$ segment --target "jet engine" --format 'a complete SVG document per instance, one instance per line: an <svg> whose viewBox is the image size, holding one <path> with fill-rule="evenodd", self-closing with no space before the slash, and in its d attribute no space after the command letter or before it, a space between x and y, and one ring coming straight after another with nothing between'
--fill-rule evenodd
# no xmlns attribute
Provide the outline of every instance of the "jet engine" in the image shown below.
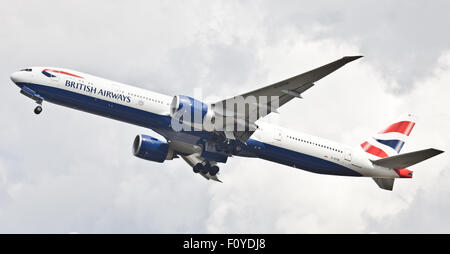
<svg viewBox="0 0 450 254"><path fill-rule="evenodd" d="M135 137L133 144L133 155L139 158L156 162L160 162L160 163L173 158L173 150L170 149L168 144L156 138L149 136L140 134Z"/></svg>
<svg viewBox="0 0 450 254"><path fill-rule="evenodd" d="M178 95L173 97L170 108L170 115L172 118L172 126L174 130L181 131L186 126L192 127L195 129L210 131L226 131L225 135L235 130L240 131L250 130L253 131L257 129L257 125L242 118L249 112L255 112L250 110L252 105L247 102L238 100L235 102L225 105L206 104L196 99L186 96ZM236 110L235 106L238 106Z"/></svg>
<svg viewBox="0 0 450 254"><path fill-rule="evenodd" d="M212 126L209 124L214 124L214 111L211 107L204 103L200 101L190 97L181 95L178 95L173 97L170 108L170 113L171 117L177 120L181 123L200 129L207 126L204 125Z"/></svg>

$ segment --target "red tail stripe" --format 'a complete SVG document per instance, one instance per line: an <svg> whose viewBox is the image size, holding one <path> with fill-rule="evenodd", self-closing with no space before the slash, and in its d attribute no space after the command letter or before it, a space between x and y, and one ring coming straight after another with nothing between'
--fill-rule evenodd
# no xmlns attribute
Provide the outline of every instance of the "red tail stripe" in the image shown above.
<svg viewBox="0 0 450 254"><path fill-rule="evenodd" d="M53 72L67 75L79 78L83 78L83 77L73 74L67 72L61 71L50 69L46 69L43 71L49 71Z"/></svg>
<svg viewBox="0 0 450 254"><path fill-rule="evenodd" d="M388 128L381 132L379 133L384 133L397 132L409 136L415 124L414 122L406 121L400 121L402 122L395 123L389 126Z"/></svg>
<svg viewBox="0 0 450 254"><path fill-rule="evenodd" d="M412 178L413 171L409 170L405 168L403 169L394 169L395 172L402 178Z"/></svg>
<svg viewBox="0 0 450 254"><path fill-rule="evenodd" d="M366 150L366 152L376 156L379 157L384 158L389 156L381 149L377 147L370 144L367 141L363 143L362 142L361 147L362 147L365 152Z"/></svg>

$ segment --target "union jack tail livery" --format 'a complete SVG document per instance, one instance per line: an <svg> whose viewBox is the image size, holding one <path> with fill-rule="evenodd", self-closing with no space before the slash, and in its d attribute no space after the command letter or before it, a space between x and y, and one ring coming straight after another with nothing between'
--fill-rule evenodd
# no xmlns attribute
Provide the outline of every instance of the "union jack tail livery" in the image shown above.
<svg viewBox="0 0 450 254"><path fill-rule="evenodd" d="M412 114L405 114L400 117L393 123L383 130L374 135L371 139L367 140L361 144L362 149L369 154L372 159L386 158L391 156L398 155L415 125L415 120Z"/></svg>
<svg viewBox="0 0 450 254"><path fill-rule="evenodd" d="M415 125L415 120L412 114L406 114L398 118L395 122L376 134L370 139L361 144L361 148L367 153L374 168L389 169L395 172L395 176L387 177L373 177L373 179L381 189L392 190L393 188L395 178L412 178L413 172L406 168L437 155L443 152L432 148L403 154L399 154L402 148Z"/></svg>

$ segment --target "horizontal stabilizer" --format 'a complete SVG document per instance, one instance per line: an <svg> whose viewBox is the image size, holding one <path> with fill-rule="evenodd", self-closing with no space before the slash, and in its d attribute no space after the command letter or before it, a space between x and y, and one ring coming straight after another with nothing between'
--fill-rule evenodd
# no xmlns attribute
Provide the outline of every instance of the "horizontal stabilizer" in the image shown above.
<svg viewBox="0 0 450 254"><path fill-rule="evenodd" d="M373 178L373 179L378 186L382 189L388 190L391 191L393 190L394 180L396 179L392 178Z"/></svg>
<svg viewBox="0 0 450 254"><path fill-rule="evenodd" d="M393 156L373 161L372 162L373 164L388 168L395 169L402 169L413 165L428 159L437 155L443 153L443 151L431 148L427 149Z"/></svg>

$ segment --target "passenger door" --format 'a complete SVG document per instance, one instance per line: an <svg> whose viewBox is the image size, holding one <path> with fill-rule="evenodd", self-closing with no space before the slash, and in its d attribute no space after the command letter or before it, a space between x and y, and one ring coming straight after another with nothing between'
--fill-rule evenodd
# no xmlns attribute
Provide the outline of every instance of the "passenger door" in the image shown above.
<svg viewBox="0 0 450 254"><path fill-rule="evenodd" d="M274 140L280 142L281 142L282 138L282 133L281 129L277 128L275 128L274 131Z"/></svg>
<svg viewBox="0 0 450 254"><path fill-rule="evenodd" d="M351 150L347 149L345 150L344 151L344 159L346 162L351 163L352 159L352 155Z"/></svg>

